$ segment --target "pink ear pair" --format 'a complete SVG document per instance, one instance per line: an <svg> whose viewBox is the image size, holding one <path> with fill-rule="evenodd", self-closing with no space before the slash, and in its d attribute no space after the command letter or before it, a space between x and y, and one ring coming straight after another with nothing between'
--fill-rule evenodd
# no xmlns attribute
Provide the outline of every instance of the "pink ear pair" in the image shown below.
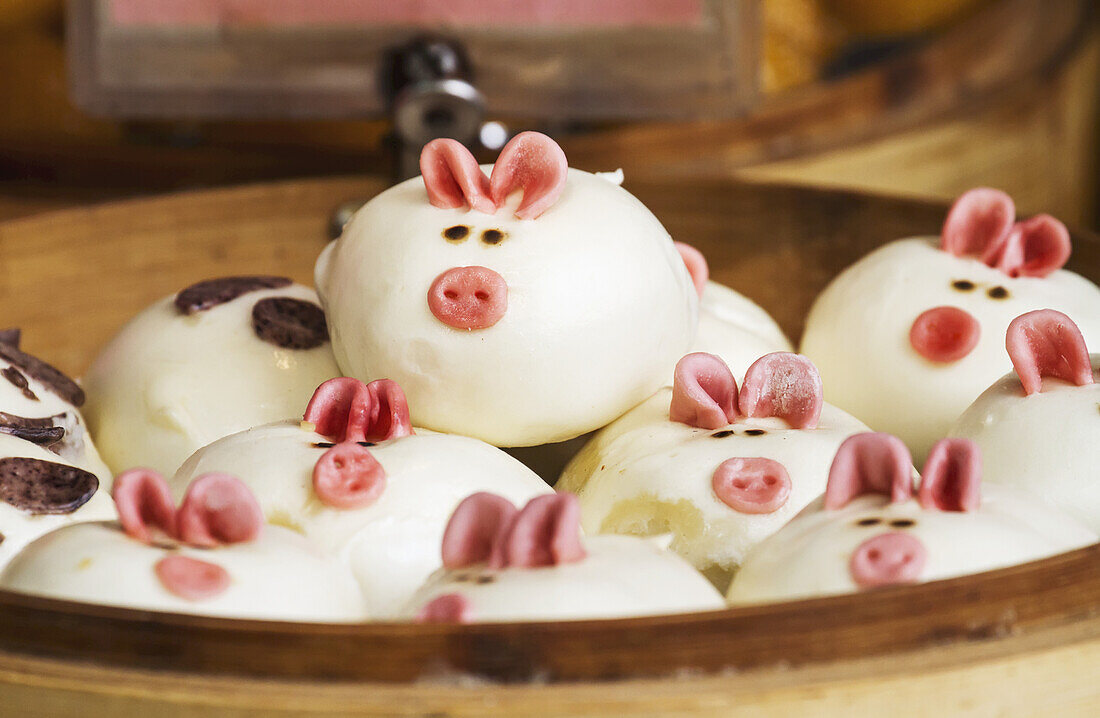
<svg viewBox="0 0 1100 718"><path fill-rule="evenodd" d="M340 377L326 381L318 387L306 408L304 420L314 424L316 432L338 442L359 441L378 442L414 434L407 399L397 383L387 379L377 380L367 384L351 377Z"/></svg>
<svg viewBox="0 0 1100 718"><path fill-rule="evenodd" d="M529 131L518 134L504 146L495 164L490 177L486 178L474 157L465 146L453 139L435 139L423 148L420 159L420 168L430 203L435 207L450 209L465 207L489 214L495 213L513 191L523 190L523 198L515 213L519 219L535 219L552 206L562 193L566 181L568 165L564 152L556 142L544 134Z"/></svg>
<svg viewBox="0 0 1100 718"><path fill-rule="evenodd" d="M986 188L977 188L964 193L955 203L949 212L942 230L942 249L956 256L974 256L986 264L1014 277L1024 276L1043 277L1064 266L1071 253L1070 235L1063 223L1048 215L1039 215L1020 222L1015 222L1015 207L1011 198L1002 191Z"/></svg>
<svg viewBox="0 0 1100 718"><path fill-rule="evenodd" d="M670 412L670 420L705 429L717 429L732 423L739 415L753 418L774 417L786 420L791 427L798 429L816 429L822 406L822 384L817 368L803 356L787 352L772 353L759 358L747 371L743 387L739 390L735 379L725 362L715 355L700 352L686 355L676 365Z"/></svg>
<svg viewBox="0 0 1100 718"><path fill-rule="evenodd" d="M867 494L880 494L889 497L891 504L911 499L913 493L912 462L910 452L899 438L885 433L863 433L851 436L842 443L831 466L824 499L825 508L831 510L840 509L859 496ZM941 439L934 445L925 463L917 499L922 508L948 511L974 511L980 503L981 456L978 447L969 439Z"/></svg>
<svg viewBox="0 0 1100 718"><path fill-rule="evenodd" d="M503 497L482 491L465 498L455 510L445 531L442 544L442 559L445 568L456 569L486 562L491 570L512 567L532 568L579 561L586 555L580 539L580 507L575 495L562 493L540 496L532 499L521 511Z"/></svg>
<svg viewBox="0 0 1100 718"><path fill-rule="evenodd" d="M1011 322L1006 333L1006 348L1026 394L1030 395L1041 391L1044 377L1056 378L1081 386L1093 383L1091 360L1082 333L1075 323L1063 313L1050 309L1043 309L1022 314Z"/></svg>
<svg viewBox="0 0 1100 718"><path fill-rule="evenodd" d="M115 478L112 493L123 530L131 537L147 543L155 541L158 533L186 544L204 548L250 541L260 535L264 522L263 514L255 498L245 484L235 477L226 474L212 473L200 476L191 483L178 509L174 506L167 483L159 473L148 469L130 469Z"/></svg>

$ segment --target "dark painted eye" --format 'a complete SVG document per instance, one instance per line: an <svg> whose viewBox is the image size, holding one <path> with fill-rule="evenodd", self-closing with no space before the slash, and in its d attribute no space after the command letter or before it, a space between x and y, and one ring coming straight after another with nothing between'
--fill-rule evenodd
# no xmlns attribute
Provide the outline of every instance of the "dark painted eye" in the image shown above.
<svg viewBox="0 0 1100 718"><path fill-rule="evenodd" d="M493 582L494 577L490 575L480 575L475 579L477 584L483 584L481 585L487 584Z"/></svg>
<svg viewBox="0 0 1100 718"><path fill-rule="evenodd" d="M710 435L713 438L724 438L735 434L734 430L722 430Z"/></svg>
<svg viewBox="0 0 1100 718"><path fill-rule="evenodd" d="M987 295L992 299L1005 299L1009 297L1009 292L1004 286L996 286L988 290Z"/></svg>
<svg viewBox="0 0 1100 718"><path fill-rule="evenodd" d="M498 244L505 239L507 235L502 231L498 229L488 229L482 232L481 239L484 243L492 245Z"/></svg>
<svg viewBox="0 0 1100 718"><path fill-rule="evenodd" d="M369 448L375 446L376 444L372 442L362 441L358 442L355 442L360 446Z"/></svg>
<svg viewBox="0 0 1100 718"><path fill-rule="evenodd" d="M908 528L913 526L917 523L911 519L898 519L890 522L890 526L896 528Z"/></svg>
<svg viewBox="0 0 1100 718"><path fill-rule="evenodd" d="M880 523L881 519L877 517L870 517L868 518L864 518L856 521L855 525L863 527L876 525Z"/></svg>
<svg viewBox="0 0 1100 718"><path fill-rule="evenodd" d="M952 287L957 290L966 292L974 290L977 287L974 283L968 280L957 280L952 283Z"/></svg>
<svg viewBox="0 0 1100 718"><path fill-rule="evenodd" d="M454 242L459 242L466 239L470 232L470 227L463 225L456 225L448 228L443 231L442 235L446 240Z"/></svg>
<svg viewBox="0 0 1100 718"><path fill-rule="evenodd" d="M329 442L316 442L311 445L315 448L333 448L336 444Z"/></svg>
<svg viewBox="0 0 1100 718"><path fill-rule="evenodd" d="M759 436L764 435L768 432L762 429L748 429L743 433L747 436Z"/></svg>

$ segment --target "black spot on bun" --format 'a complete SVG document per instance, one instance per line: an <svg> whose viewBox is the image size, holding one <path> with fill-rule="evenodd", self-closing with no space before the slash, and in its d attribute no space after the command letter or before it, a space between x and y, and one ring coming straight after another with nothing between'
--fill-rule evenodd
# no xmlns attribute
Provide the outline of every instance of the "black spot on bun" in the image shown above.
<svg viewBox="0 0 1100 718"><path fill-rule="evenodd" d="M324 311L315 303L284 297L272 297L258 301L252 310L252 325L257 336L262 340L285 349L312 349L330 341Z"/></svg>
<svg viewBox="0 0 1100 718"><path fill-rule="evenodd" d="M61 426L56 425L53 417L27 418L4 412L0 412L0 433L8 434L41 446L49 446L62 440L65 436L65 429Z"/></svg>
<svg viewBox="0 0 1100 718"><path fill-rule="evenodd" d="M24 397L32 401L39 401L38 397L29 386L28 378L14 366L8 366L0 371L0 375L11 384L21 391Z"/></svg>
<svg viewBox="0 0 1100 718"><path fill-rule="evenodd" d="M21 339L21 330L18 328L10 328L0 330L0 343L8 344L17 348L19 347Z"/></svg>
<svg viewBox="0 0 1100 718"><path fill-rule="evenodd" d="M99 486L98 478L88 471L58 463L25 457L8 457L0 460L0 499L20 510L34 514L70 514L91 499Z"/></svg>
<svg viewBox="0 0 1100 718"><path fill-rule="evenodd" d="M202 281L187 287L176 295L175 306L180 313L188 315L207 310L248 293L261 290L282 288L292 284L292 280L286 277L270 276L234 276Z"/></svg>
<svg viewBox="0 0 1100 718"><path fill-rule="evenodd" d="M24 352L10 344L0 342L0 358L17 367L21 372L43 384L50 390L71 404L78 407L84 403L85 395L80 386L62 372L51 365L35 357Z"/></svg>

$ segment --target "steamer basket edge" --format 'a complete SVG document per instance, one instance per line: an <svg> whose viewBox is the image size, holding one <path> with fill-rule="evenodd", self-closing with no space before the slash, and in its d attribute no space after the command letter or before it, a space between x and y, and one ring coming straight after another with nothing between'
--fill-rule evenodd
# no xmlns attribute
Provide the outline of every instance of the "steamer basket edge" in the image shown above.
<svg viewBox="0 0 1100 718"><path fill-rule="evenodd" d="M470 675L502 682L547 681L552 683L711 674L732 669L749 675L877 657L886 658L876 670L888 674L903 655L934 649L943 665L1083 643L1095 644L1100 633L1100 547L1095 546L1046 560L972 577L877 593L684 616L572 623L437 627L401 625L319 626L241 622L84 606L0 592L0 667L31 658L131 669L288 680L405 682L439 675ZM0 256L11 258L0 289L0 304L15 313L0 320L24 325L28 347L72 370L82 368L100 342L136 309L216 266L221 271L287 271L308 281L309 268L301 261L321 249L328 212L340 200L377 191L378 183L341 179L283 183L194 193L59 212L0 225ZM871 246L901 236L937 231L944 205L801 187L679 180L674 183L627 183L681 239L697 244L712 257L716 278L730 282L776 313L786 330L796 332L809 301L827 278ZM71 314L88 301L79 291L117 282L128 286L107 293L107 300L125 299L85 333L75 333L63 322L55 337L53 317ZM1075 268L1096 280L1100 275L1100 240L1075 232ZM55 268L74 296L49 304L27 291ZM791 276L801 273L801 288L790 292Z"/></svg>

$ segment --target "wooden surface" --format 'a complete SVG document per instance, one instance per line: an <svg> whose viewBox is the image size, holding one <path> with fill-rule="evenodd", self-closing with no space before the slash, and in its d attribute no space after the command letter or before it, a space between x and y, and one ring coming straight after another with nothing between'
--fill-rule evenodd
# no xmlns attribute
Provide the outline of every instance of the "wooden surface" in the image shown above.
<svg viewBox="0 0 1100 718"><path fill-rule="evenodd" d="M858 189L947 199L976 184L996 185L1011 193L1026 211L1047 211L1079 225L1096 221L1098 112L1100 77L1100 24L1094 0L996 0L928 42L852 75L783 93L762 104L749 117L732 121L642 124L579 136L565 145L571 162L583 167L622 166L629 177L735 177Z"/></svg>
<svg viewBox="0 0 1100 718"><path fill-rule="evenodd" d="M861 715L1082 715L1100 712L1100 688L1092 676L1100 656L1100 545L1050 559L978 576L853 596L674 617L564 623L469 626L370 625L328 626L230 621L85 606L0 592L0 715L34 716L359 715ZM308 282L312 260L323 245L329 210L338 202L379 189L367 180L343 179L239 188L72 210L0 224L0 325L21 324L27 346L73 372L82 368L110 333L148 302L200 277L245 271L285 273ZM839 269L884 240L939 229L945 206L837 192L715 181L628 184L679 238L694 243L710 255L714 275L760 301L794 334L812 297ZM1077 234L1072 267L1100 279L1100 238Z"/></svg>
<svg viewBox="0 0 1100 718"><path fill-rule="evenodd" d="M385 114L387 100L379 84L386 50L421 32L441 33L460 42L468 51L488 105L501 114L559 120L646 118L725 117L745 111L755 101L759 47L758 0L621 0L616 3L490 3L480 2L421 3L350 1L314 5L307 23L309 2L243 3L230 1L162 3L151 11L130 0L70 0L67 28L75 100L93 114L121 118L318 118L379 117Z"/></svg>
<svg viewBox="0 0 1100 718"><path fill-rule="evenodd" d="M1003 187L1028 211L1049 211L1073 223L1097 226L1097 100L1100 94L1100 26L1094 0L988 0L970 17L885 60L829 82L820 82L767 97L750 115L726 122L638 125L551 131L564 140L573 165L596 171L623 166L630 178L729 176L863 189L919 197L948 198L977 183ZM67 100L60 44L40 37L12 37L0 45L0 93L11 99L0 119L0 176L21 182L33 178L72 188L77 200L92 187L124 196L204 185L221 185L281 177L364 172L387 178L392 168L381 122L221 123L169 127L128 126L93 121L75 110Z"/></svg>

